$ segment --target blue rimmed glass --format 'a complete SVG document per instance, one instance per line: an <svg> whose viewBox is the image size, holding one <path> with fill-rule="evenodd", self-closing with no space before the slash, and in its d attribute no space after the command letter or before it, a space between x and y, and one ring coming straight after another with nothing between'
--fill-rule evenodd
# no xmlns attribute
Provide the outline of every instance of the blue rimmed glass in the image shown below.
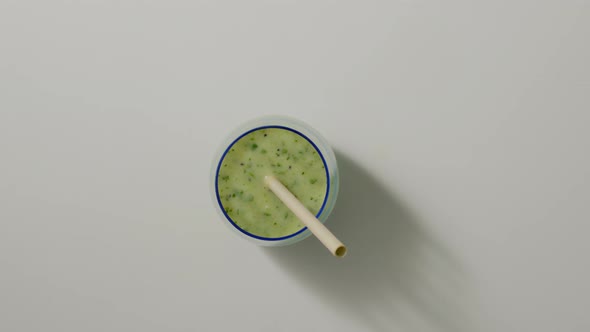
<svg viewBox="0 0 590 332"><path fill-rule="evenodd" d="M335 155L332 149L325 139L314 129L302 121L288 117L280 116L264 116L250 121L235 129L224 141L215 155L211 170L211 193L216 208L224 224L241 237L264 246L280 246L292 244L302 240L312 234L305 226L296 232L283 237L273 238L262 237L248 232L239 227L227 214L223 208L219 195L217 178L220 166L225 156L234 144L244 136L254 131L267 128L277 128L292 131L308 141L315 148L322 160L326 172L327 184L326 193L321 207L316 216L321 222L325 223L329 216L336 202L339 186L339 174Z"/></svg>

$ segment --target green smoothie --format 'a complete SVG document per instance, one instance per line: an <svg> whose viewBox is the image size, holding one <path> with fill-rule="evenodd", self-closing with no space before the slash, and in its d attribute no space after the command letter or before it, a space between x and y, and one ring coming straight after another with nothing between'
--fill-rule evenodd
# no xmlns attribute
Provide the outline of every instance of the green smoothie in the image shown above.
<svg viewBox="0 0 590 332"><path fill-rule="evenodd" d="M242 137L230 147L219 165L217 181L217 195L227 216L241 229L253 235L268 238L280 238L297 232L304 227L297 218L264 184L264 176L273 175L287 187L313 214L317 214L322 206L327 193L327 176L324 163L318 152L308 140L299 134L290 130L278 128L265 128L253 131Z"/></svg>

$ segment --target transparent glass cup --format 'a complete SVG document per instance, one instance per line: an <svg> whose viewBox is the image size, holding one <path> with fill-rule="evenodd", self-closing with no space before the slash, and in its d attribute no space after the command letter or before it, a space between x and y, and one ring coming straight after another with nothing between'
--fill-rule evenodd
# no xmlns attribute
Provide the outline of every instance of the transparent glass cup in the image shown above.
<svg viewBox="0 0 590 332"><path fill-rule="evenodd" d="M290 130L308 140L316 150L321 158L327 171L327 191L322 206L316 216L322 223L326 222L335 205L339 188L339 175L336 158L334 152L328 143L317 131L307 124L297 119L283 116L264 116L247 122L232 131L221 144L214 157L211 169L211 176L210 189L215 208L218 212L223 223L239 236L247 240L262 246L280 246L289 245L300 241L312 234L305 226L296 232L279 238L268 238L249 233L236 225L223 209L217 187L217 180L222 160L235 142L247 134L253 131L266 128L277 128Z"/></svg>

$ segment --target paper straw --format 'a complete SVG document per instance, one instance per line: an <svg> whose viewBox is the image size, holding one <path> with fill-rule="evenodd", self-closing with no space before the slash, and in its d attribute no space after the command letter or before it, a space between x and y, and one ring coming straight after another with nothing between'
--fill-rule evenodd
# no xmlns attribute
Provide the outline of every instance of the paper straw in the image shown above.
<svg viewBox="0 0 590 332"><path fill-rule="evenodd" d="M277 179L273 175L269 175L264 178L265 183L268 187L300 220L320 241L334 256L342 257L346 254L347 249L324 225Z"/></svg>

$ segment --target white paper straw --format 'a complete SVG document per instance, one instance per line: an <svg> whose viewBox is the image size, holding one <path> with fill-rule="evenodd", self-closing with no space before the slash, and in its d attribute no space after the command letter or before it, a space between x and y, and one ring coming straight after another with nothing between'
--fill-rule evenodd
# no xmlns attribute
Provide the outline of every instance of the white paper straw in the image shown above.
<svg viewBox="0 0 590 332"><path fill-rule="evenodd" d="M347 253L347 248L300 202L280 181L270 174L264 178L265 183L268 187L300 220L320 241L334 256L342 257Z"/></svg>

